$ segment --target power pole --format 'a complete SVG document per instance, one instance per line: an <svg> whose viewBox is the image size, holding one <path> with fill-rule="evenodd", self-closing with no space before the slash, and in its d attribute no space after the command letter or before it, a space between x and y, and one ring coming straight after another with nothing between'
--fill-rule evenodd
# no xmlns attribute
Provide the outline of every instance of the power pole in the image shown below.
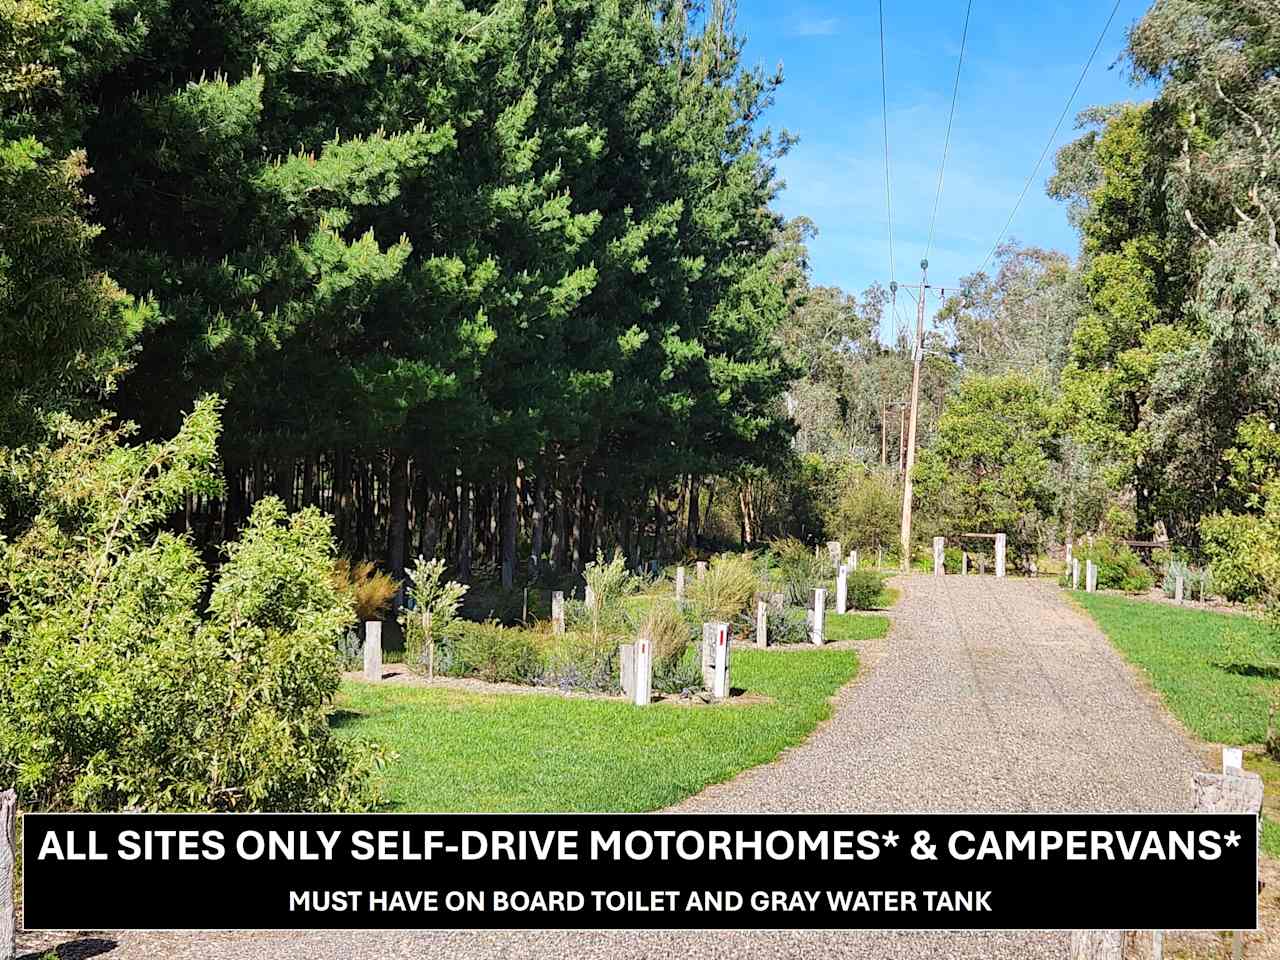
<svg viewBox="0 0 1280 960"><path fill-rule="evenodd" d="M921 260L922 279L918 301L917 325L914 348L912 387L904 480L900 542L901 546L901 570L908 571L910 564L911 527L913 499L912 471L914 464L917 439L917 417L923 350L923 340L928 261Z"/></svg>

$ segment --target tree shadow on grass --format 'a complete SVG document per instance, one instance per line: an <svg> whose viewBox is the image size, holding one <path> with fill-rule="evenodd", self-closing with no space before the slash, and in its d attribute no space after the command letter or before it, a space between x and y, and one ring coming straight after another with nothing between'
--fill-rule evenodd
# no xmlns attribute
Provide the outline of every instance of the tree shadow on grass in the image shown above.
<svg viewBox="0 0 1280 960"><path fill-rule="evenodd" d="M84 960L113 952L119 946L118 942L110 939L95 937L84 937L57 945L51 950L47 948L19 956L16 960L41 960L52 953L60 960Z"/></svg>
<svg viewBox="0 0 1280 960"><path fill-rule="evenodd" d="M1274 680L1280 679L1280 665L1265 665L1234 663L1219 663L1215 665L1222 671L1236 675L1246 677Z"/></svg>
<svg viewBox="0 0 1280 960"><path fill-rule="evenodd" d="M364 717L364 714L357 711L345 709L335 709L329 713L329 724L331 728L338 729L351 724Z"/></svg>

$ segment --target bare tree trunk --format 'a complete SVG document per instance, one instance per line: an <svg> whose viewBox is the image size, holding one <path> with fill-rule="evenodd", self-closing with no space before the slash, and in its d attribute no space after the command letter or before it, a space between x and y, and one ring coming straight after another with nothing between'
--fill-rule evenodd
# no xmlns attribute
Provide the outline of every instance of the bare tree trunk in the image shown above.
<svg viewBox="0 0 1280 960"><path fill-rule="evenodd" d="M700 497L701 477L692 474L689 479L689 489L687 534L686 545L691 550L697 550L700 538Z"/></svg>
<svg viewBox="0 0 1280 960"><path fill-rule="evenodd" d="M516 544L518 525L518 476L514 473L505 485L503 494L501 558L501 581L504 588L511 588L514 584L514 577L516 557Z"/></svg>
<svg viewBox="0 0 1280 960"><path fill-rule="evenodd" d="M302 500L303 506L313 506L316 501L316 461L314 455L309 454L304 458L303 479L303 496Z"/></svg>
<svg viewBox="0 0 1280 960"><path fill-rule="evenodd" d="M530 573L534 574L541 559L543 547L546 505L545 498L545 472L541 467L535 480L532 514L530 559Z"/></svg>
<svg viewBox="0 0 1280 960"><path fill-rule="evenodd" d="M661 484L655 486L654 519L653 554L656 559L663 560L666 515L663 500L663 492Z"/></svg>
<svg viewBox="0 0 1280 960"><path fill-rule="evenodd" d="M458 494L459 499L457 528L458 544L458 559L459 577L464 582L469 582L472 574L472 528L474 504L471 484L464 481L459 483Z"/></svg>
<svg viewBox="0 0 1280 960"><path fill-rule="evenodd" d="M386 566L389 574L397 580L404 582L407 557L408 535L409 470L410 462L407 450L398 449L391 451L389 459L389 499Z"/></svg>
<svg viewBox="0 0 1280 960"><path fill-rule="evenodd" d="M572 555L572 568L576 573L583 568L583 515L585 507L581 469L576 476L572 497L572 543L571 547Z"/></svg>

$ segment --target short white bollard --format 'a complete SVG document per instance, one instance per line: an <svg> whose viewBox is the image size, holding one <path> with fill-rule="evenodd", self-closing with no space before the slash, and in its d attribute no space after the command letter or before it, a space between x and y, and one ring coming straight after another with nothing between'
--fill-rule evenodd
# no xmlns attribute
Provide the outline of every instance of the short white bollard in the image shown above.
<svg viewBox="0 0 1280 960"><path fill-rule="evenodd" d="M704 580L707 572L707 563L704 561L698 561L696 564L696 578L699 582Z"/></svg>
<svg viewBox="0 0 1280 960"><path fill-rule="evenodd" d="M1183 576L1177 576L1175 583L1175 601L1180 604L1184 602L1184 591L1185 581Z"/></svg>
<svg viewBox="0 0 1280 960"><path fill-rule="evenodd" d="M813 592L813 614L811 634L812 644L820 646L824 644L824 631L826 591L822 588L816 588Z"/></svg>
<svg viewBox="0 0 1280 960"><path fill-rule="evenodd" d="M1228 775L1233 774L1240 775L1243 771L1243 752L1242 748L1229 747L1224 747L1222 757L1222 773Z"/></svg>
<svg viewBox="0 0 1280 960"><path fill-rule="evenodd" d="M1096 591L1097 585L1097 565L1089 558L1086 562L1086 592L1092 593Z"/></svg>
<svg viewBox="0 0 1280 960"><path fill-rule="evenodd" d="M961 575L965 577L968 573L968 556L967 551L962 551Z"/></svg>
<svg viewBox="0 0 1280 960"><path fill-rule="evenodd" d="M1072 590L1079 590L1080 568L1080 563L1078 558L1073 558L1071 567L1072 575Z"/></svg>
<svg viewBox="0 0 1280 960"><path fill-rule="evenodd" d="M629 697L634 695L635 669L635 643L619 645L619 662L620 684L624 695Z"/></svg>
<svg viewBox="0 0 1280 960"><path fill-rule="evenodd" d="M1069 569L1073 562L1073 544L1069 540L1066 546L1066 564Z"/></svg>
<svg viewBox="0 0 1280 960"><path fill-rule="evenodd" d="M553 591L552 596L551 605L552 611L553 633L557 635L563 635L566 631L564 593L561 591Z"/></svg>
<svg viewBox="0 0 1280 960"><path fill-rule="evenodd" d="M716 623L714 644L712 696L717 699L723 699L729 696L730 686L729 678L730 656L729 633L729 625L725 623Z"/></svg>
<svg viewBox="0 0 1280 960"><path fill-rule="evenodd" d="M853 550L851 554L851 562L850 566L853 571L858 570L859 564L859 550Z"/></svg>
<svg viewBox="0 0 1280 960"><path fill-rule="evenodd" d="M842 555L842 546L840 541L828 541L827 546L828 554L833 566L837 566L840 564Z"/></svg>
<svg viewBox="0 0 1280 960"><path fill-rule="evenodd" d="M638 706L647 706L651 699L652 667L652 639L642 636L635 642L634 649L633 703Z"/></svg>
<svg viewBox="0 0 1280 960"><path fill-rule="evenodd" d="M16 889L15 885L17 864L16 828L17 812L16 793L12 790L0 791L0 960L11 960L16 954Z"/></svg>
<svg viewBox="0 0 1280 960"><path fill-rule="evenodd" d="M677 567L675 582L675 598L677 603L682 603L685 598L685 567L682 565Z"/></svg>
<svg viewBox="0 0 1280 960"><path fill-rule="evenodd" d="M756 624L756 646L759 648L767 648L768 644L768 604L764 601L758 601L757 605Z"/></svg>
<svg viewBox="0 0 1280 960"><path fill-rule="evenodd" d="M1002 579L1006 574L1006 557L1007 535L1003 533L997 533L995 541L995 576Z"/></svg>
<svg viewBox="0 0 1280 960"><path fill-rule="evenodd" d="M848 567L842 566L838 569L836 585L836 611L839 615L847 612Z"/></svg>
<svg viewBox="0 0 1280 960"><path fill-rule="evenodd" d="M382 621L366 621L365 626L365 638L363 654L364 668L364 679L368 682L379 682L382 678Z"/></svg>
<svg viewBox="0 0 1280 960"><path fill-rule="evenodd" d="M945 574L945 538L936 536L933 540L933 574L936 576L941 576Z"/></svg>

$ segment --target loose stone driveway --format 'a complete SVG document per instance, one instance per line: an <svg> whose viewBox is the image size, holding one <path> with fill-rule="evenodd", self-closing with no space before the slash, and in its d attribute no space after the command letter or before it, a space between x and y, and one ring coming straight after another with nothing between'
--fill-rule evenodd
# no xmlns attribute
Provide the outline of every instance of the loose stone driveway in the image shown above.
<svg viewBox="0 0 1280 960"><path fill-rule="evenodd" d="M1066 604L1056 586L1017 579L911 576L897 580L903 591L889 639L864 644L870 668L836 696L834 716L806 742L772 763L695 796L676 808L682 811L1067 811L1185 810L1190 808L1190 773L1199 767L1190 746L1138 684L1129 668L1090 622ZM104 956L116 958L243 958L247 960L340 960L370 958L640 958L930 958L1066 958L1068 938L1054 934L854 934L825 931L738 933L355 933L123 935ZM234 891L189 891L191 896L235 896Z"/></svg>

